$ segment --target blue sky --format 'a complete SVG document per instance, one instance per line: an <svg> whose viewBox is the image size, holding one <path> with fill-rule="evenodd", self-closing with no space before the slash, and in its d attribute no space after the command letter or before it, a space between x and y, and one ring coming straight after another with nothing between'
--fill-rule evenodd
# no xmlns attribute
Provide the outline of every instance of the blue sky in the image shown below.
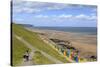
<svg viewBox="0 0 100 67"><path fill-rule="evenodd" d="M68 27L96 27L97 25L97 7L92 5L81 5L69 4L59 3L55 3L39 2L25 1L21 1L13 0L13 22L17 23L30 24L34 25L35 26L47 26L51 27L51 26L55 27L53 26L58 26L63 27L61 26Z"/></svg>

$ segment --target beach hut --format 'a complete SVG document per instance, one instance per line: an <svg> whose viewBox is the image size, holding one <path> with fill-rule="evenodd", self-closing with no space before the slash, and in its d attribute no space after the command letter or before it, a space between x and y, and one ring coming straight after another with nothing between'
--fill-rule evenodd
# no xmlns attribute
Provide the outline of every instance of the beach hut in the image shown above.
<svg viewBox="0 0 100 67"><path fill-rule="evenodd" d="M70 57L71 50L69 49L67 49L67 57Z"/></svg>
<svg viewBox="0 0 100 67"><path fill-rule="evenodd" d="M78 62L79 62L79 59L77 53L74 58L75 61Z"/></svg>
<svg viewBox="0 0 100 67"><path fill-rule="evenodd" d="M62 49L61 47L61 53L65 52L64 51L63 47Z"/></svg>
<svg viewBox="0 0 100 67"><path fill-rule="evenodd" d="M64 50L64 57L66 57L66 50Z"/></svg>

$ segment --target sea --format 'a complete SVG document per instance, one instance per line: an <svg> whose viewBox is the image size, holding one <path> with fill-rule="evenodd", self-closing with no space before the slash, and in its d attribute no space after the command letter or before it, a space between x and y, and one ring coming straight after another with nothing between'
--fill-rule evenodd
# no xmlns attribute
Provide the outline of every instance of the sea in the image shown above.
<svg viewBox="0 0 100 67"><path fill-rule="evenodd" d="M33 27L33 28L46 30L52 30L61 31L68 32L77 33L84 34L93 35L97 35L97 27Z"/></svg>

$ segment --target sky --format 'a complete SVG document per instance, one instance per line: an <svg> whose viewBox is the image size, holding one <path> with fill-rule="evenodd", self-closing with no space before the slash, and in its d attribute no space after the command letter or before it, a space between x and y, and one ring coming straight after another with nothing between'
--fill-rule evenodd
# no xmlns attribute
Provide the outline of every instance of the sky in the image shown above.
<svg viewBox="0 0 100 67"><path fill-rule="evenodd" d="M97 27L97 6L91 5L84 5L74 4L54 3L44 2L24 1L13 0L12 14L13 20L14 23L23 24L31 24L35 26L41 26L56 27Z"/></svg>

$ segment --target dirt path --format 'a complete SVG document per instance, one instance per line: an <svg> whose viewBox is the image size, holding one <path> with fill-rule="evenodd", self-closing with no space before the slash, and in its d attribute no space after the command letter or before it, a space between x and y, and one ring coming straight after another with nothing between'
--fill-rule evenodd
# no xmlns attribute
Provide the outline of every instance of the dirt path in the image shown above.
<svg viewBox="0 0 100 67"><path fill-rule="evenodd" d="M33 56L35 51L39 51L46 57L50 60L54 62L55 63L60 63L58 64L64 63L59 60L44 52L40 50L35 48L29 43L21 37L20 37L16 35L14 35L17 39L24 43L27 47L31 49L33 51L30 53L31 59L30 57L30 61L26 62L23 60L21 64L21 65L25 65L23 66L28 65L34 65L33 60L32 62L32 58Z"/></svg>
<svg viewBox="0 0 100 67"><path fill-rule="evenodd" d="M25 66L34 65L36 64L32 61L32 58L34 54L34 52L36 51L32 50L29 56L30 56L29 59L29 61L25 61L25 60L24 58L21 64L21 66Z"/></svg>

